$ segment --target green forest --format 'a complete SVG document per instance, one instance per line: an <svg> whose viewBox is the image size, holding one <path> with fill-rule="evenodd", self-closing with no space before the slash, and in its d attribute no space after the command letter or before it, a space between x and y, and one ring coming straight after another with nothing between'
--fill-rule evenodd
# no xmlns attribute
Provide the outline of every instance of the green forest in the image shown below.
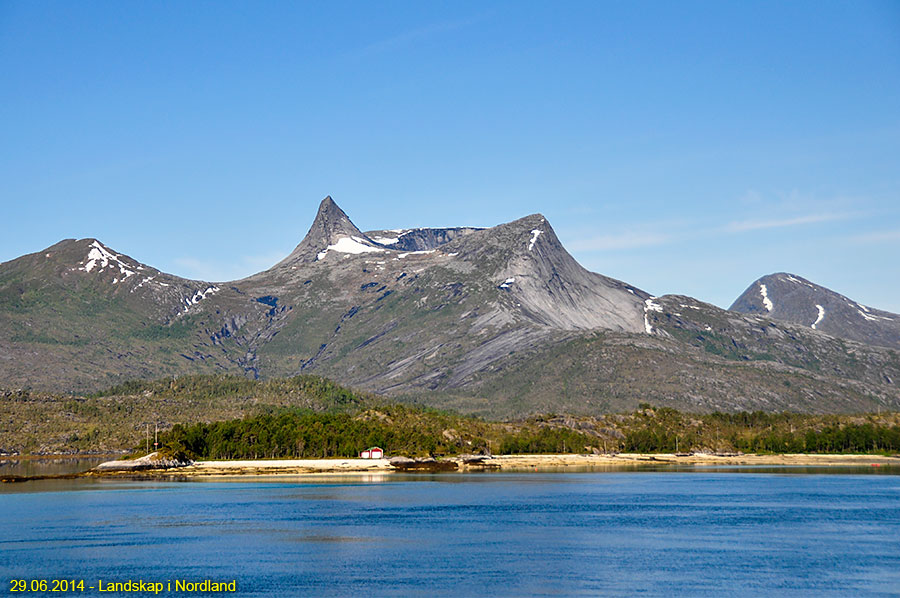
<svg viewBox="0 0 900 598"><path fill-rule="evenodd" d="M596 437L565 428L542 427L533 422L522 422L512 427L437 411L398 405L386 405L377 410L367 410L360 413L319 413L303 409L289 409L242 419L185 426L177 425L162 437L162 445L165 455L195 459L320 458L339 457L356 457L361 450L375 446L383 448L389 456L447 456L463 454L486 454L494 450L503 453L547 453L584 452L596 444Z"/></svg>
<svg viewBox="0 0 900 598"><path fill-rule="evenodd" d="M695 450L734 451L749 453L856 453L893 454L900 451L900 424L897 414L870 414L858 416L836 415L814 415L785 412L779 413L754 412L720 413L692 415L666 408L656 409L646 405L632 415L624 443L624 450L628 452L671 452Z"/></svg>

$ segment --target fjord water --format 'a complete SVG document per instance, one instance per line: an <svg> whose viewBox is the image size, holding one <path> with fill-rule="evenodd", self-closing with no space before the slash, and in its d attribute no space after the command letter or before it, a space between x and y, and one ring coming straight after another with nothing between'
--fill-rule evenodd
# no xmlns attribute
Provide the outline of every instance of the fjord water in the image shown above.
<svg viewBox="0 0 900 598"><path fill-rule="evenodd" d="M39 458L40 459L10 457L6 458L0 458L0 475L33 476L71 474L85 471L105 461L115 459L119 455L102 455L104 456L83 457L85 456L69 457Z"/></svg>
<svg viewBox="0 0 900 598"><path fill-rule="evenodd" d="M98 480L52 480L0 486L0 578L8 592L10 579L84 579L87 586L114 581L236 580L239 596L811 596L890 596L900 591L900 475L757 473L632 472L572 474L457 474L352 478L192 482L149 482Z"/></svg>

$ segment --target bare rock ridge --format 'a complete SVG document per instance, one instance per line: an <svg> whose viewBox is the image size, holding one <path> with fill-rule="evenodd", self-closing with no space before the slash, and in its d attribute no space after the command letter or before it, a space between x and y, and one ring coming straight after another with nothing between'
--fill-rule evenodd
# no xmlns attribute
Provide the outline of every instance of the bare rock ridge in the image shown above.
<svg viewBox="0 0 900 598"><path fill-rule="evenodd" d="M777 320L795 323L833 336L886 347L900 348L900 315L865 306L845 296L796 275L782 272L764 276L749 286L729 308L733 311L749 314L758 314Z"/></svg>
<svg viewBox="0 0 900 598"><path fill-rule="evenodd" d="M484 229L476 227L454 227L452 228L424 228L381 230L365 232L365 234L375 242L395 250L408 252L432 250L459 238Z"/></svg>

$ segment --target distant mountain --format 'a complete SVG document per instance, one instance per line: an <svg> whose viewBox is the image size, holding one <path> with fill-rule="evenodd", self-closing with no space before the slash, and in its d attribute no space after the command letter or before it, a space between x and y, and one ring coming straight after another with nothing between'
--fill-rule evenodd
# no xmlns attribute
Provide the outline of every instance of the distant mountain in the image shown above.
<svg viewBox="0 0 900 598"><path fill-rule="evenodd" d="M806 326L833 336L850 339L869 344L895 348L900 348L900 315L868 307L829 289L813 283L799 276L786 273L777 273L763 277L751 284L731 306L731 310L743 313L763 315L774 319Z"/></svg>
<svg viewBox="0 0 900 598"><path fill-rule="evenodd" d="M488 415L522 415L538 411L586 413L631 408L643 401L700 411L749 409L827 411L855 411L900 405L900 362L895 351L821 334L829 312L815 329L755 314L741 314L675 295L657 298L629 284L584 270L563 247L549 222L539 213L491 228L399 229L361 232L329 196L322 201L308 234L286 258L268 270L237 281L213 283L167 275L93 239L71 240L0 265L0 387L82 392L104 388L131 378L156 378L190 373L233 372L260 378L314 373L378 393ZM886 317L861 306L870 317Z"/></svg>

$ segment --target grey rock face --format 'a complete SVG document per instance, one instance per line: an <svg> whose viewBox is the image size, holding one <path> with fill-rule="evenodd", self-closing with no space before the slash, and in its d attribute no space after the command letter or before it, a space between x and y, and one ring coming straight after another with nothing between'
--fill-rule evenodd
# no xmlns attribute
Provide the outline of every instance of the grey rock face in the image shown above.
<svg viewBox="0 0 900 598"><path fill-rule="evenodd" d="M372 231L364 233L374 241L386 247L400 251L423 251L435 249L452 241L483 229L471 227L457 227L453 228L420 228Z"/></svg>
<svg viewBox="0 0 900 598"><path fill-rule="evenodd" d="M900 348L900 315L865 306L851 299L796 275L785 273L777 273L762 277L749 286L732 305L730 309L742 313L762 315L774 319L799 324L836 337L854 340L868 344L896 348Z"/></svg>
<svg viewBox="0 0 900 598"><path fill-rule="evenodd" d="M538 213L512 222L473 233L443 247L445 252L458 252L460 257L484 272L494 271L501 304L511 312L518 314L539 325L562 330L581 330L604 329L639 332L643 329L643 302L649 295L633 286L586 270L565 250L546 218Z"/></svg>

